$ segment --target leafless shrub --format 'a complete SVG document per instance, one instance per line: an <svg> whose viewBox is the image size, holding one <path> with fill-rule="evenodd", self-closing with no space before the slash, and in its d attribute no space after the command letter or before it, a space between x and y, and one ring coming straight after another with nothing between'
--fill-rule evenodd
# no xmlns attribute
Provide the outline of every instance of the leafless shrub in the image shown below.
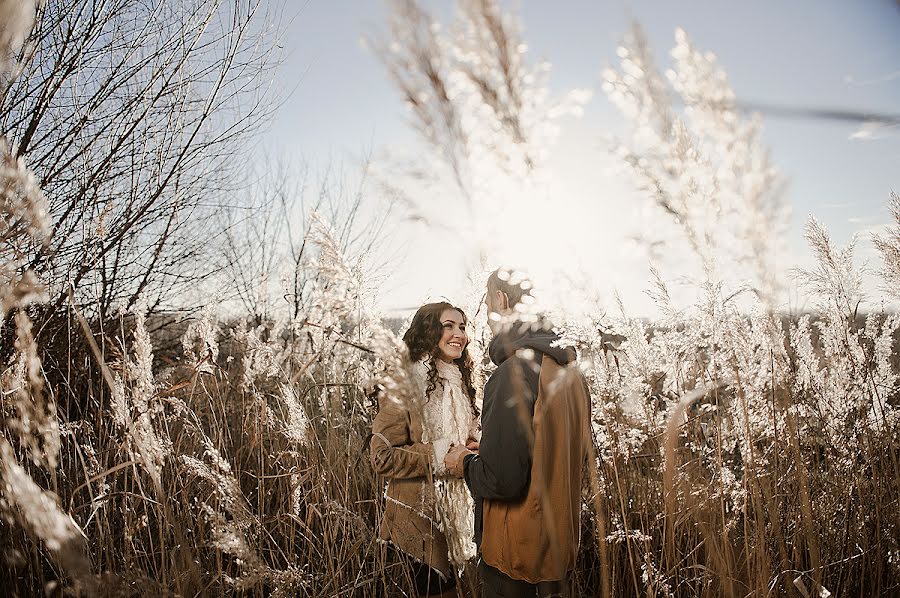
<svg viewBox="0 0 900 598"><path fill-rule="evenodd" d="M231 157L267 113L265 75L277 60L269 55L263 2L230 3L220 0L199 0L183 3L121 1L69 3L52 0L39 5L37 24L28 39L32 48L19 74L0 98L0 127L14 143L10 151L16 160L27 158L39 186L48 196L46 230L53 229L52 239L22 256L48 285L51 303L43 310L49 318L64 304L70 285L80 306L89 315L111 316L120 306L128 310L143 293L151 309L175 294L176 290L203 278L199 257L216 243L191 229L189 223L229 206L223 197L242 184Z"/></svg>

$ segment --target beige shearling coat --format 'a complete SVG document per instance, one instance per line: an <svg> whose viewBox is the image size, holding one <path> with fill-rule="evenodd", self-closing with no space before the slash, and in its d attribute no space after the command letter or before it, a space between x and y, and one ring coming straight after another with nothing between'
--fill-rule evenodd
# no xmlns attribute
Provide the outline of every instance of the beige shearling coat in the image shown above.
<svg viewBox="0 0 900 598"><path fill-rule="evenodd" d="M380 538L390 542L405 553L435 569L448 578L452 576L447 540L437 524L434 476L434 451L430 444L422 442L423 425L421 416L415 414L398 401L388 397L382 397L379 402L379 410L373 422L373 435L370 441L370 459L375 472L389 480L385 497L385 509L379 532Z"/></svg>

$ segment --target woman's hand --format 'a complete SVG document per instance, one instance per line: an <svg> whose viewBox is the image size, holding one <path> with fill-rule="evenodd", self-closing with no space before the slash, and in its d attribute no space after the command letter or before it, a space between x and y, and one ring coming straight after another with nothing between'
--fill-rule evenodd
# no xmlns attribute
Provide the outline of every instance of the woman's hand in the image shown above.
<svg viewBox="0 0 900 598"><path fill-rule="evenodd" d="M478 451L480 444L478 440L472 438L468 438L466 444L466 448L471 451Z"/></svg>

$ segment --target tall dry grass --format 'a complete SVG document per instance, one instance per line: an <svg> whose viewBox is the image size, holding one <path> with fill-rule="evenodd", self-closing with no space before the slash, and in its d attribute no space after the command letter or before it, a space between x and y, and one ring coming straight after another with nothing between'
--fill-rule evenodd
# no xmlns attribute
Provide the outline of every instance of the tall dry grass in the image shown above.
<svg viewBox="0 0 900 598"><path fill-rule="evenodd" d="M20 462L12 450L4 450L5 513L18 519L2 526L6 564L4 581L23 595L42 593L48 583L61 583L82 593L210 595L241 594L382 596L388 586L409 584L397 560L375 541L374 527L380 513L379 492L364 448L372 417L370 401L363 391L372 375L371 349L340 330L351 322L350 306L337 292L342 272L324 264L335 248L325 247L318 269L320 283L328 289L308 321L250 328L241 323L218 323L205 311L183 331L183 350L175 357L155 355L142 308L121 317L118 329L98 336L79 313L73 313L73 327L93 349L73 365L72 387L80 369L101 371L89 396L92 418L60 422L59 460L52 469L59 481L39 499L64 522L28 526L35 497L13 494L13 485L22 480L33 486L49 476ZM85 544L83 568L62 568L53 554L62 552L59 541L71 529ZM9 414L7 434L28 420L19 414ZM10 369L6 388L15 388L23 379ZM334 243L330 231L322 229L318 242ZM17 443L18 454L31 449L23 442ZM30 348L22 345L18 352L26 357ZM35 389L27 386L22 391L35 397Z"/></svg>
<svg viewBox="0 0 900 598"><path fill-rule="evenodd" d="M39 594L55 584L84 593L118 594L362 596L400 595L411 587L397 558L375 540L382 484L371 472L364 447L373 412L364 389L382 363L369 352L400 355L385 331L356 316L360 305L332 292L341 272L330 267L320 315L282 328L217 322L204 313L183 332L184 346L179 356L155 355L141 311L124 317L73 370L107 369L91 392L93 418L59 422L59 461L51 470L26 458L53 454L14 436L21 414L8 414L3 468L5 511L16 523L3 523L5 582L21 595ZM835 595L889 595L896 587L897 464L895 315L779 320L764 314L749 319L736 313L714 347L703 318L647 329L640 320L622 320L623 342L616 347L592 330L567 329L589 373L595 404L596 490L586 490L582 552L575 578L579 595L600 595L604 582L614 595L800 595L826 588ZM598 527L604 530L601 544L592 541Z"/></svg>

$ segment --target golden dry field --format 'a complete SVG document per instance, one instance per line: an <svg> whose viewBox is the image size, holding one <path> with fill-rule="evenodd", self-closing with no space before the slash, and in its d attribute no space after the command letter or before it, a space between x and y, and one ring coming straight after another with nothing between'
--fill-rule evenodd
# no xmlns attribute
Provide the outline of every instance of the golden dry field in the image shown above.
<svg viewBox="0 0 900 598"><path fill-rule="evenodd" d="M378 540L385 481L374 474L368 454L376 380L404 395L409 375L402 335L405 317L388 318L376 305L384 272L367 270L364 258L374 237L392 226L360 210L353 194L329 185L292 230L282 209L287 186L253 187L273 198L236 211L228 202L251 187L239 158L271 108L262 87L246 75L276 69L260 19L267 2L0 1L0 241L0 583L7 596L411 596L413 583L397 555ZM777 298L786 281L772 260L786 199L761 134L761 119L741 109L718 61L677 30L669 73L659 70L637 23L603 74L602 88L628 128L614 150L624 174L659 213L695 265L687 302L672 297L675 274L654 268L649 284L658 315L653 319L633 316L627 306L576 317L561 305L546 306L564 340L576 348L591 390L593 443L585 488L575 595L606 598L900 596L900 316L893 307L900 298L900 197L885 190L896 223L874 234L881 297L866 298L853 246L837 248L823 225L810 216L805 231L813 267L790 271L813 299L800 314L780 309ZM546 71L528 62L515 17L495 0L461 1L454 27L440 28L416 1L393 2L386 32L372 42L429 155L442 165L443 181L476 218L499 191L536 185L556 115L577 113L586 96L573 92L556 105L547 100ZM481 359L488 339L483 314L472 318L472 352ZM476 314L490 256L482 253L484 269L472 273L470 314ZM473 567L460 586L460 596L478 596ZM483 382L491 367L479 358Z"/></svg>

